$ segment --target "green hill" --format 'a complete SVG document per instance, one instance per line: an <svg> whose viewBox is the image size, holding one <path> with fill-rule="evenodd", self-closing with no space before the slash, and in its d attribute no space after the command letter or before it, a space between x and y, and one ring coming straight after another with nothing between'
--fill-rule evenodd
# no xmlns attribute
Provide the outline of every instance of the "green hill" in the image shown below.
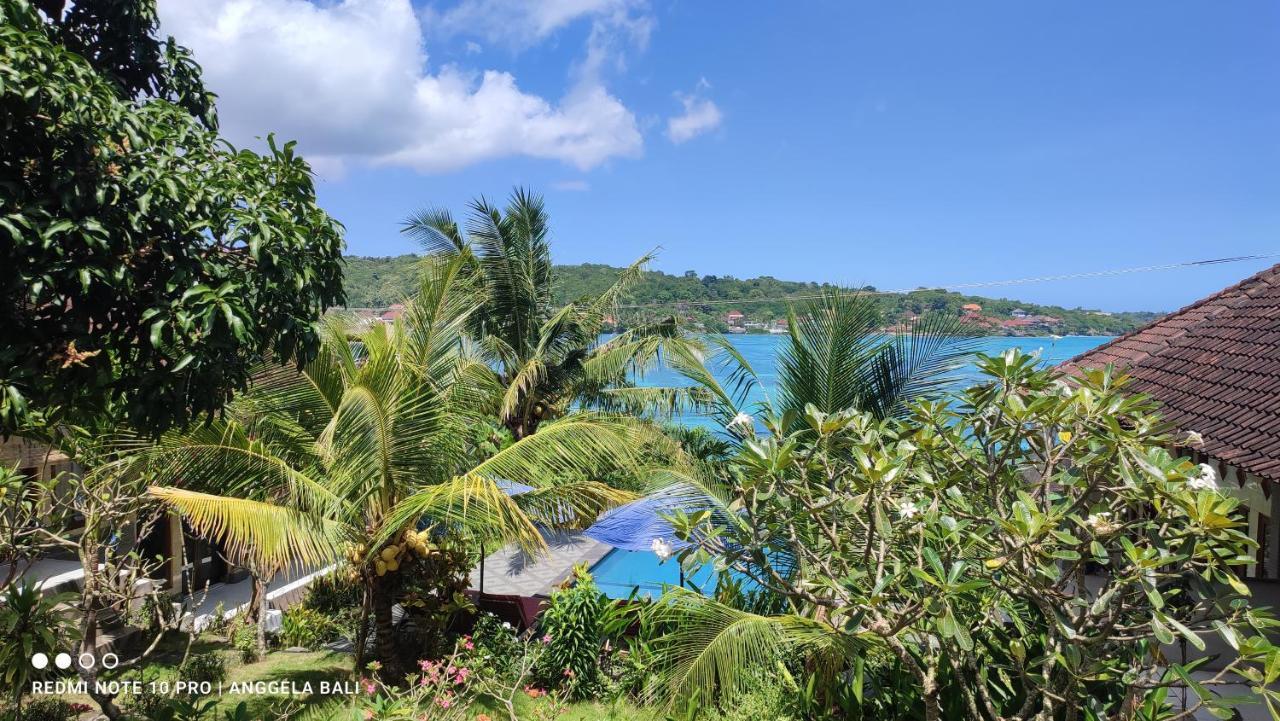
<svg viewBox="0 0 1280 721"><path fill-rule="evenodd" d="M624 325L631 321L676 313L693 324L701 323L706 329L721 332L731 330L726 318L731 311L742 312L741 331L762 332L786 315L786 300L760 300L815 295L830 284L778 280L768 276L746 279L725 276L699 276L691 271L679 276L651 270L628 294L623 303L660 306L621 309L618 321ZM882 302L886 319L892 324L926 312L966 313L991 333L1011 335L1077 334L1117 335L1148 323L1161 314L1149 312L1104 313L1086 309L1045 306L1008 299L994 299L938 290L924 290L875 296ZM390 257L348 256L345 283L350 308L382 308L403 300L415 287L417 255ZM612 284L621 269L601 264L557 265L556 301L560 303L601 292ZM982 306L978 311L964 311L967 303Z"/></svg>

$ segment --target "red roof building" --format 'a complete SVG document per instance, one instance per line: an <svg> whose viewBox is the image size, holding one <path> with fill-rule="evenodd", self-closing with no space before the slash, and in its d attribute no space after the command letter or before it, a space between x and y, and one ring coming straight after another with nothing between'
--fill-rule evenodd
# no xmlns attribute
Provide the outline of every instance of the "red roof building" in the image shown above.
<svg viewBox="0 0 1280 721"><path fill-rule="evenodd" d="M393 322L402 316L405 305L401 304L392 304L388 309L380 314L379 317L382 321L389 322Z"/></svg>
<svg viewBox="0 0 1280 721"><path fill-rule="evenodd" d="M1133 378L1132 390L1147 394L1160 403L1165 418L1183 433L1197 433L1204 442L1178 451L1193 454L1217 469L1223 487L1244 498L1250 512L1250 532L1259 543L1267 577L1277 577L1280 536L1280 493L1273 493L1273 484L1280 482L1280 264L1062 364L1068 372L1111 364Z"/></svg>

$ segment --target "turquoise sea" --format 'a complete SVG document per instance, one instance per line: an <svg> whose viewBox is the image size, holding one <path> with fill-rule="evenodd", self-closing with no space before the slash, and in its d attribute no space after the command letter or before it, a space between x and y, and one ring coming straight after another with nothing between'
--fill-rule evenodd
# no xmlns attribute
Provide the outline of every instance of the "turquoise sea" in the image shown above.
<svg viewBox="0 0 1280 721"><path fill-rule="evenodd" d="M1040 352L1043 364L1054 365L1109 341L1112 337L1098 336L1068 336L1059 338L1045 337L993 337L977 339L976 352L995 355L1015 347L1027 353ZM787 337L783 335L728 335L731 342L753 367L762 384L750 398L751 403L763 400L765 394L771 392L776 383L776 364L777 352ZM658 368L637 381L644 386L676 386L689 385L685 378L670 369ZM978 379L979 373L970 365L958 371L961 381ZM694 416L686 416L676 420L693 425L709 425L708 420Z"/></svg>
<svg viewBox="0 0 1280 721"><path fill-rule="evenodd" d="M714 576L710 568L700 568L685 576L676 561L661 562L654 553L643 551L629 551L619 548L612 551L592 567L591 572L602 591L611 598L626 598L633 593L641 597L653 598L661 595L665 587L682 583L687 587L706 593L714 587ZM993 355L1015 347L1029 353L1039 351L1043 364L1057 364L1108 341L1108 337L1084 336L1070 336L1055 339L1050 337L1032 337L1022 338L1002 337L982 338L977 343L976 352ZM775 355L786 337L778 335L738 335L729 337L732 343L750 363L761 380L763 388L754 395L753 401L759 401L776 383ZM641 378L639 384L649 386L687 385L682 377L668 369L660 369ZM676 419L680 422L720 430L707 418L692 415ZM959 373L961 382L978 379L979 375L971 366Z"/></svg>

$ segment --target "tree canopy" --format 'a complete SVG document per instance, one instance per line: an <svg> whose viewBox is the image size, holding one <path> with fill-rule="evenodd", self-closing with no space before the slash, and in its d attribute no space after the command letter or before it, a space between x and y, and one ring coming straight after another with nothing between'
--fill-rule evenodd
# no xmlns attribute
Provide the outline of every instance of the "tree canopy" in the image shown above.
<svg viewBox="0 0 1280 721"><path fill-rule="evenodd" d="M0 0L0 303L0 431L11 432L35 409L85 415L116 405L137 428L155 432L219 410L248 380L251 366L265 359L306 361L319 347L317 320L327 307L342 302L342 226L317 206L310 166L287 144L268 137L266 155L233 147L218 135L213 100L190 53L171 39L158 39L155 6L151 0L78 3L69 10L55 0L35 6L23 0Z"/></svg>

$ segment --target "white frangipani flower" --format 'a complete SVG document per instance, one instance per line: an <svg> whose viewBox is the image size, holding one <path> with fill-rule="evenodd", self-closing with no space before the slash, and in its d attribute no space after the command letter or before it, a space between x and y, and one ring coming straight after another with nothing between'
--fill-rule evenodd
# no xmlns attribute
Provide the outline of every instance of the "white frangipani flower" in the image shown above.
<svg viewBox="0 0 1280 721"><path fill-rule="evenodd" d="M674 550L670 544L664 539L659 537L652 540L651 545L651 549L658 557L660 561L664 562L673 555Z"/></svg>
<svg viewBox="0 0 1280 721"><path fill-rule="evenodd" d="M913 501L908 500L900 503L898 509L900 517L904 520L908 520L919 514L921 511L920 507Z"/></svg>
<svg viewBox="0 0 1280 721"><path fill-rule="evenodd" d="M750 432L754 433L755 425L754 419L751 415L744 412L739 412L734 417L727 425L728 430L732 430L738 428L745 432Z"/></svg>
<svg viewBox="0 0 1280 721"><path fill-rule="evenodd" d="M1216 491L1218 488L1218 475L1215 469L1207 463L1203 463L1199 465L1199 473L1195 476L1188 480L1187 485L1191 489L1199 491L1204 490Z"/></svg>
<svg viewBox="0 0 1280 721"><path fill-rule="evenodd" d="M1112 532L1115 528L1115 524L1111 521L1112 513L1108 511L1101 511L1103 512L1093 513L1088 516L1086 520L1087 524L1095 534L1102 535L1106 535Z"/></svg>

